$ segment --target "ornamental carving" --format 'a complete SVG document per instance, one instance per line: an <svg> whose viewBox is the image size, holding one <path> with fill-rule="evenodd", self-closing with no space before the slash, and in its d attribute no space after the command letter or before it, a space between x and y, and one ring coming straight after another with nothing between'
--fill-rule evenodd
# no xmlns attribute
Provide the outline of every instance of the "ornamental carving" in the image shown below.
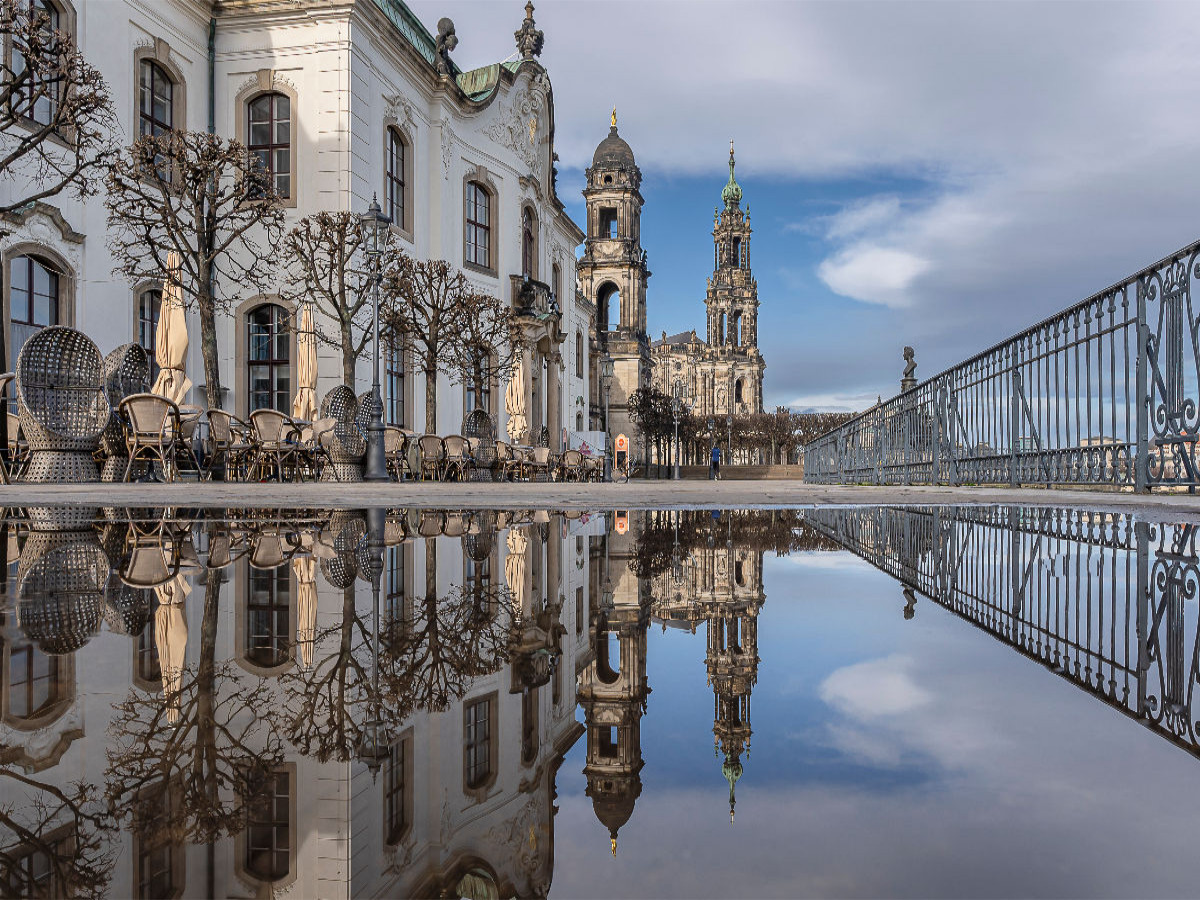
<svg viewBox="0 0 1200 900"><path fill-rule="evenodd" d="M542 162L538 149L546 132L545 113L548 108L549 82L545 74L540 72L526 84L519 84L511 95L510 101L502 107L498 115L484 130L485 135L514 152L536 177L540 177Z"/></svg>
<svg viewBox="0 0 1200 900"><path fill-rule="evenodd" d="M444 115L440 121L441 143L441 150L444 179L448 181L452 160L452 152L455 136L450 124L449 117Z"/></svg>
<svg viewBox="0 0 1200 900"><path fill-rule="evenodd" d="M415 136L415 130L416 124L413 104L408 98L399 94L394 95L387 95L383 97L385 105L384 110L385 118L392 120L411 138Z"/></svg>

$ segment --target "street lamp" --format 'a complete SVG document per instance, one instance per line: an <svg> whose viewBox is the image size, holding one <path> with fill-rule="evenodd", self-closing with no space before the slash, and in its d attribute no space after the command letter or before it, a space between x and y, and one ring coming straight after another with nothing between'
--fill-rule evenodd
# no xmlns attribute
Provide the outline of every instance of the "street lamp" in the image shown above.
<svg viewBox="0 0 1200 900"><path fill-rule="evenodd" d="M680 480L680 466L681 448L679 436L680 419L685 407L686 400L689 396L688 387L681 379L676 379L673 384L673 391L672 408L674 424L675 456L673 471L673 480Z"/></svg>
<svg viewBox="0 0 1200 900"><path fill-rule="evenodd" d="M367 563L365 574L369 577L372 588L372 667L371 718L364 724L362 733L356 747L356 757L366 764L374 780L382 764L389 757L391 740L387 727L380 714L379 671L379 609L381 578L383 571L384 534L386 509L380 507L367 510L368 532L366 537Z"/></svg>
<svg viewBox="0 0 1200 900"><path fill-rule="evenodd" d="M364 480L370 482L385 482L390 480L386 465L384 445L383 405L379 379L380 357L379 286L381 279L381 259L391 220L383 214L374 194L368 212L360 216L360 234L371 272L373 345L372 386L372 405L368 427Z"/></svg>
<svg viewBox="0 0 1200 900"><path fill-rule="evenodd" d="M611 480L612 440L609 418L609 403L611 382L614 376L615 365L611 356L606 353L601 359L601 370L600 374L604 399L604 424L606 436L605 449L605 481Z"/></svg>
<svg viewBox="0 0 1200 900"><path fill-rule="evenodd" d="M727 464L732 465L732 431L733 417L731 413L727 415L726 423L727 425Z"/></svg>

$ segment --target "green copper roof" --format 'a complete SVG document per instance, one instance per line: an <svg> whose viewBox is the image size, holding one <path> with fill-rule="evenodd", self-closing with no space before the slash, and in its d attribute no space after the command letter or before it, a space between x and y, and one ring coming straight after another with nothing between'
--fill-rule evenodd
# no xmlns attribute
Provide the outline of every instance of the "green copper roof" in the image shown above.
<svg viewBox="0 0 1200 900"><path fill-rule="evenodd" d="M435 63L436 41L432 35L402 0L374 0L375 4L379 7L407 41L432 65Z"/></svg>
<svg viewBox="0 0 1200 900"><path fill-rule="evenodd" d="M722 199L727 207L737 207L742 198L742 191L735 178L735 162L733 142L731 139L730 143L729 166L729 179L722 192Z"/></svg>

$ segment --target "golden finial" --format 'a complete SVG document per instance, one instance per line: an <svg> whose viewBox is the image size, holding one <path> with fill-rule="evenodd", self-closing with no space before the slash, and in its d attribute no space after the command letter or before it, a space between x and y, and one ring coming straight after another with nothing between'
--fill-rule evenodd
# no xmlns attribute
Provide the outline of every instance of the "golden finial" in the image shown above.
<svg viewBox="0 0 1200 900"><path fill-rule="evenodd" d="M734 141L731 137L730 142L730 156L733 157L734 155Z"/></svg>
<svg viewBox="0 0 1200 900"><path fill-rule="evenodd" d="M611 847L611 851L614 858L617 852L617 839L614 837L610 839Z"/></svg>
<svg viewBox="0 0 1200 900"><path fill-rule="evenodd" d="M612 111L611 118L611 126L616 129L617 126L617 118L615 106L614 106Z"/></svg>

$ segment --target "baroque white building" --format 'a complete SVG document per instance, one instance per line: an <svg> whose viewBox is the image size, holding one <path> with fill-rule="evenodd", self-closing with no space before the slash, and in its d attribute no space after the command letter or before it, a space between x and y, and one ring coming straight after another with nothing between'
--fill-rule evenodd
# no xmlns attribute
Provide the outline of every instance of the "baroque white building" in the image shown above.
<svg viewBox="0 0 1200 900"><path fill-rule="evenodd" d="M527 5L524 18L514 2L517 50L511 59L464 73L452 60L453 24L443 19L436 37L398 0L35 0L75 37L85 57L103 73L111 88L125 142L150 129L208 130L243 141L268 162L286 199L288 225L316 211L364 211L377 194L403 250L419 258L445 259L464 270L474 286L526 310L525 394L531 435L571 427L588 404L588 343L593 307L576 299L575 248L584 238L557 198L554 165L554 97L549 75L537 60L543 41ZM28 207L1 227L5 369L12 370L19 347L31 330L51 324L71 324L93 337L103 353L132 340L152 349L159 284L129 284L113 272L102 196L81 201L62 196ZM287 327L294 310L276 294L237 295L238 285L223 285L230 308L217 322L222 382L231 392L221 405L242 417L258 406L285 407L294 391L296 351ZM479 398L439 375L437 423L424 421L423 379L396 351L382 365L387 421L418 431L455 432L468 408L482 404L504 425L503 385L493 385ZM204 390L198 323L191 312L188 372L196 383L190 402L211 406ZM319 347L318 398L342 380L337 348ZM357 391L371 384L368 360L356 372ZM0 192L20 191L18 181L0 181Z"/></svg>

